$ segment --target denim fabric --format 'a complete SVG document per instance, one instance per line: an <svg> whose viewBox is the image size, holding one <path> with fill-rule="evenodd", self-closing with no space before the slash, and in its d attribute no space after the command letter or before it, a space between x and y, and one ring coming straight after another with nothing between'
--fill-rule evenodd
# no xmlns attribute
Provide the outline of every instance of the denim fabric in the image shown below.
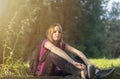
<svg viewBox="0 0 120 79"><path fill-rule="evenodd" d="M80 75L81 70L77 68L73 65L64 59L57 55L51 52L47 52L49 53L47 54L45 62L46 62L43 70L42 75L64 75L62 76L67 75ZM56 67L59 67L61 69L57 71L56 71Z"/></svg>

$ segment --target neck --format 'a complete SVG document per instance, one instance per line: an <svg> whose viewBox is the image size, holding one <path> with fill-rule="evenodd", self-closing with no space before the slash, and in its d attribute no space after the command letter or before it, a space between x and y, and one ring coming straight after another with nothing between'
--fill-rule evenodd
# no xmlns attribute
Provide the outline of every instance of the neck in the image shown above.
<svg viewBox="0 0 120 79"><path fill-rule="evenodd" d="M54 41L55 46L58 46L59 48L59 41Z"/></svg>

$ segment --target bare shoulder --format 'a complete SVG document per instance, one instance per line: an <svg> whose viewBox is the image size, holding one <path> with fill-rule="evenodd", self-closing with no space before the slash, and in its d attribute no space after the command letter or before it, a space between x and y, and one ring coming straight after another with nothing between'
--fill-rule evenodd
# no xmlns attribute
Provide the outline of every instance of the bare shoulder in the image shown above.
<svg viewBox="0 0 120 79"><path fill-rule="evenodd" d="M44 47L50 50L52 46L53 47L54 47L54 43L53 45L50 41L46 41L44 45Z"/></svg>

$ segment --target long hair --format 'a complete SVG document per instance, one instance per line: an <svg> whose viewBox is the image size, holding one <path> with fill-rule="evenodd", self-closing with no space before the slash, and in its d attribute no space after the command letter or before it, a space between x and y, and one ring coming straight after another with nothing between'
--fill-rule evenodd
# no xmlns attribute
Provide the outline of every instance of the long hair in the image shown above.
<svg viewBox="0 0 120 79"><path fill-rule="evenodd" d="M63 39L62 36L62 28L60 24L58 23L54 23L56 24L52 24L48 29L46 35L49 41L50 41L55 45L61 48L62 48ZM61 34L61 38L60 39L57 43L56 45L55 42L52 37L54 30L55 26L58 26L60 30Z"/></svg>

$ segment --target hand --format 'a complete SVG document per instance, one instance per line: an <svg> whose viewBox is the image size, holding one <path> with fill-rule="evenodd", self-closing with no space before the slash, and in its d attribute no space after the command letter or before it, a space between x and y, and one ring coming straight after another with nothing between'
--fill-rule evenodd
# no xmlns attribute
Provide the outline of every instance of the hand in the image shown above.
<svg viewBox="0 0 120 79"><path fill-rule="evenodd" d="M75 66L80 69L85 70L86 70L86 66L83 64L76 62L74 62Z"/></svg>

